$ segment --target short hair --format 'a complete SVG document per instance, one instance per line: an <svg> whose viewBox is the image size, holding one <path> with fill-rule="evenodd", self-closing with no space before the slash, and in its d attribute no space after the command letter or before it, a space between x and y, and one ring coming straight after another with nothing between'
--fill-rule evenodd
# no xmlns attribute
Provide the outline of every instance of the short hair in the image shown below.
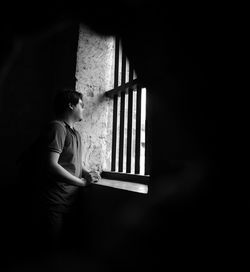
<svg viewBox="0 0 250 272"><path fill-rule="evenodd" d="M75 105L78 104L78 103L81 98L82 101L82 94L74 90L70 89L65 89L58 91L54 99L54 111L56 115L60 115L66 113L69 107L69 104Z"/></svg>

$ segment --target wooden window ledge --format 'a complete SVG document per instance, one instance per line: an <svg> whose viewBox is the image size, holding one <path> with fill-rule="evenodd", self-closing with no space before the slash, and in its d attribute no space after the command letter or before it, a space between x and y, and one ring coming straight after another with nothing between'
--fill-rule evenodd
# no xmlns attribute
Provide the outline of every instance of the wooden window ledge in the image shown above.
<svg viewBox="0 0 250 272"><path fill-rule="evenodd" d="M123 181L119 180L103 178L96 183L95 184L97 185L106 186L119 189L135 192L145 194L149 193L148 192L148 187L146 184L142 184L133 182Z"/></svg>

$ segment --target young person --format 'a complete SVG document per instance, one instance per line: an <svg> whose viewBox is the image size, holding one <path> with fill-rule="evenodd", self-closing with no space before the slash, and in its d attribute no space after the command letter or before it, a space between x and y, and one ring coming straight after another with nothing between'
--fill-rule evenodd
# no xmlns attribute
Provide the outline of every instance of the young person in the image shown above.
<svg viewBox="0 0 250 272"><path fill-rule="evenodd" d="M42 218L46 234L53 241L58 242L63 232L64 220L65 216L70 210L70 208L77 194L79 187L87 186L99 180L101 175L95 171L90 172L82 165L82 148L81 137L79 133L74 127L76 123L81 121L83 117L84 104L81 93L71 90L65 90L57 93L54 103L55 119L49 123L40 140L40 152L39 157L42 162L42 171L40 172L39 191L39 205L40 221Z"/></svg>

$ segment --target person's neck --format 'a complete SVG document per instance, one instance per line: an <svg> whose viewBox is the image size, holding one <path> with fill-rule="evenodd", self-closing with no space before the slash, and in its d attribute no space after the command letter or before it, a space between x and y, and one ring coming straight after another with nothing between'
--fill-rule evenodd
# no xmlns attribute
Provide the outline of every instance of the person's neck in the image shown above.
<svg viewBox="0 0 250 272"><path fill-rule="evenodd" d="M75 124L74 120L71 120L73 119L69 116L66 115L60 118L60 119L69 125L72 130L74 128L74 124Z"/></svg>

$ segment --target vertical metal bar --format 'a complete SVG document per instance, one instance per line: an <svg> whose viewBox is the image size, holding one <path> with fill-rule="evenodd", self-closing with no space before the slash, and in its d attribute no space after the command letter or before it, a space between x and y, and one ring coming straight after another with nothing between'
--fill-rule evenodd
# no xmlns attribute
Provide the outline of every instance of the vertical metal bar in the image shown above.
<svg viewBox="0 0 250 272"><path fill-rule="evenodd" d="M114 79L114 88L118 87L118 81L119 65L119 39L116 35L115 42L115 64Z"/></svg>
<svg viewBox="0 0 250 272"><path fill-rule="evenodd" d="M118 164L119 172L123 172L123 159L124 151L123 153L124 147L124 121L125 103L125 89L121 91L121 95L120 114L120 126L119 145L119 162ZM126 56L122 49L122 53L121 74L121 85L125 84L126 76Z"/></svg>
<svg viewBox="0 0 250 272"><path fill-rule="evenodd" d="M125 102L125 92L122 92L121 95L120 116L120 128L119 145L119 172L123 172L123 158L124 140L124 120Z"/></svg>
<svg viewBox="0 0 250 272"><path fill-rule="evenodd" d="M111 171L115 171L116 159L116 147L117 129L117 106L118 96L116 95L114 95L113 100L113 120L112 139L112 148L111 167ZM116 35L115 42L115 58L114 77L114 88L118 87L118 82L119 56L119 39Z"/></svg>
<svg viewBox="0 0 250 272"><path fill-rule="evenodd" d="M132 125L133 107L133 89L129 89L128 94L128 108L127 133L127 156L126 167L126 171L127 173L131 173L131 155L132 137Z"/></svg>
<svg viewBox="0 0 250 272"><path fill-rule="evenodd" d="M150 154L149 149L150 151L150 145L149 138L150 133L149 128L150 130L149 121L149 95L147 89L146 92L146 112L145 129L145 173L143 174L148 175L150 174Z"/></svg>
<svg viewBox="0 0 250 272"><path fill-rule="evenodd" d="M134 73L133 69L134 70L132 65L133 64L129 63L129 82L131 83L133 80L133 71Z"/></svg>
<svg viewBox="0 0 250 272"><path fill-rule="evenodd" d="M140 172L140 154L141 136L141 88L139 85L137 88L136 114L136 134L135 151L135 174L139 174Z"/></svg>
<svg viewBox="0 0 250 272"><path fill-rule="evenodd" d="M115 171L116 157L116 147L117 129L117 103L118 97L116 93L113 98L113 121L112 138L112 152L111 167L111 171Z"/></svg>
<svg viewBox="0 0 250 272"><path fill-rule="evenodd" d="M127 156L126 167L126 171L127 173L131 173L131 159L132 151L131 153L132 143L132 131L133 113L133 90L131 87L128 92L128 109L127 132ZM129 61L129 82L131 83L133 80L133 67L131 63Z"/></svg>
<svg viewBox="0 0 250 272"><path fill-rule="evenodd" d="M121 81L121 85L125 84L126 78L126 56L123 50L122 51L122 70L121 68L122 74Z"/></svg>

